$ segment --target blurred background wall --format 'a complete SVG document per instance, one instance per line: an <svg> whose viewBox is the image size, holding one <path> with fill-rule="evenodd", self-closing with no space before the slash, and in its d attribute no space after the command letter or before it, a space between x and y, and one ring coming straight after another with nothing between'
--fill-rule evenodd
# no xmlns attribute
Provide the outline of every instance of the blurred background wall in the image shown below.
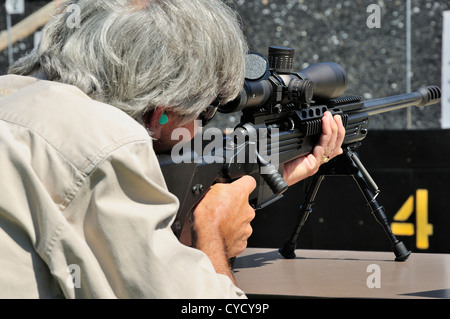
<svg viewBox="0 0 450 319"><path fill-rule="evenodd" d="M312 63L328 61L333 61L342 65L347 72L348 78L348 95L361 95L367 98L374 98L407 92L410 88L414 90L424 85L441 85L442 19L443 11L450 9L450 3L446 1L420 0L405 1L395 0L376 1L372 0L247 0L227 1L240 13L244 30L252 50L265 54L269 45L288 46L296 49L296 69L300 70ZM381 115L373 119L372 128L388 129L407 128L440 128L440 107L436 106L428 109L399 110L396 114ZM379 28L371 28L366 24L372 13L370 9L373 4L379 5L381 12ZM411 36L410 47L407 40L408 32ZM408 70L408 56L412 58Z"/></svg>

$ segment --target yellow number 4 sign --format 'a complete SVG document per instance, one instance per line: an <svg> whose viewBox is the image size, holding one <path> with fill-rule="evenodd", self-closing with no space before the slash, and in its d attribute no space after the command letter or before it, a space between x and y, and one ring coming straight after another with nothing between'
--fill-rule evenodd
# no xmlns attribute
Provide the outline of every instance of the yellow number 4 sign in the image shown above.
<svg viewBox="0 0 450 319"><path fill-rule="evenodd" d="M415 196L415 203L414 202L414 195L410 196L395 215L393 219L396 221L391 224L392 231L395 235L404 236L413 236L415 232L414 225L413 223L405 223L414 211L414 203L415 205L416 221L416 247L419 249L429 249L429 236L433 235L433 225L428 223L428 190L424 189L417 189Z"/></svg>

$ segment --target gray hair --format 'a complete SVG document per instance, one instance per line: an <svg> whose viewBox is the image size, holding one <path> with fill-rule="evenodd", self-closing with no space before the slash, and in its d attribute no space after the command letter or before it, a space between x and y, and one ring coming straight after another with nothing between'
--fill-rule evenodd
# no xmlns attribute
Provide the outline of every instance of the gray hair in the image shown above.
<svg viewBox="0 0 450 319"><path fill-rule="evenodd" d="M170 107L185 119L192 120L218 96L225 103L235 98L243 87L245 55L248 48L237 19L236 13L220 0L79 0L69 1L66 5L76 5L80 14L79 26L70 27L68 23L72 13L68 10L64 13L55 15L45 26L39 47L18 61L9 69L9 73L28 75L38 70L44 71L48 79L76 86L93 99L110 104L121 109L140 122L145 111L160 107Z"/></svg>

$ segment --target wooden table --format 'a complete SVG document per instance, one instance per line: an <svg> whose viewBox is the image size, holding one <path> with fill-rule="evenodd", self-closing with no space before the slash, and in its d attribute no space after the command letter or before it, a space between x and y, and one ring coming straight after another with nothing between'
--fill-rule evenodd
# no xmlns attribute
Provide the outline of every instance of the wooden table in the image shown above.
<svg viewBox="0 0 450 319"><path fill-rule="evenodd" d="M279 254L277 249L249 248L236 259L234 266L237 283L246 293L249 298L267 297L330 298L450 298L450 254L440 254L412 253L408 260L404 262L395 262L393 252L332 251L328 250L296 250L296 259L285 259Z"/></svg>

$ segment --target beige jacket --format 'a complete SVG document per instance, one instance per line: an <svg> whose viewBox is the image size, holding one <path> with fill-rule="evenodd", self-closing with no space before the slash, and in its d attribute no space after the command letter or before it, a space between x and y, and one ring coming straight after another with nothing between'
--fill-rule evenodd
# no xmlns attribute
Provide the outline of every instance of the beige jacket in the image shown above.
<svg viewBox="0 0 450 319"><path fill-rule="evenodd" d="M177 198L168 192L149 136L144 128L123 112L114 107L94 101L73 86L14 75L0 76L0 298L222 298L245 297L244 293L227 277L216 273L207 256L199 251L180 244L170 228L178 207Z"/></svg>

